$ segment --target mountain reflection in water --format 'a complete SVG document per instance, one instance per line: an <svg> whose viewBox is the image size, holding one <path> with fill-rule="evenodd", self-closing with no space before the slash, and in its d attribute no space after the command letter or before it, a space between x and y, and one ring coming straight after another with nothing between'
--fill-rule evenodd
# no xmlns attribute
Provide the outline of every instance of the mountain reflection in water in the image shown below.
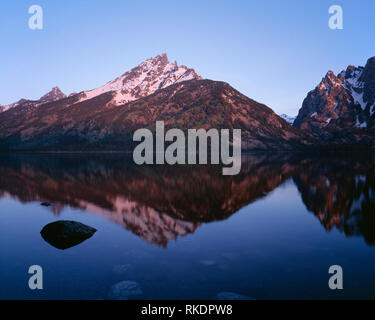
<svg viewBox="0 0 375 320"><path fill-rule="evenodd" d="M235 176L223 176L221 166L203 165L192 166L186 165L164 166L160 165L148 166L135 166L130 158L122 155L44 154L1 154L0 159L0 197L10 197L23 203L32 201L49 202L53 205L49 209L57 216L67 206L99 214L131 231L148 242L166 247L169 241L194 232L203 223L226 219L243 207L263 197L286 181L292 179L299 191L306 208L316 216L327 231L336 228L349 236L362 236L368 244L375 245L375 158L371 155L355 158L346 156L330 157L302 157L297 155L277 154L259 154L243 156L241 173Z"/></svg>

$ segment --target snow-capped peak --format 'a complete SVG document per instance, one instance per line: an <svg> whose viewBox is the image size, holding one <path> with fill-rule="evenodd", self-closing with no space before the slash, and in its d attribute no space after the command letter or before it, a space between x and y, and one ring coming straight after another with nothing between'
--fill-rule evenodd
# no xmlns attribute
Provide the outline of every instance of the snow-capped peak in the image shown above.
<svg viewBox="0 0 375 320"><path fill-rule="evenodd" d="M1 107L0 108L0 112L4 112L8 110L18 106L27 104L29 107L34 106L32 107L36 107L42 104L59 100L66 97L66 95L56 86L50 91L46 94L42 96L39 100L35 100L21 99L18 101L14 103Z"/></svg>
<svg viewBox="0 0 375 320"><path fill-rule="evenodd" d="M115 95L112 103L118 105L126 103L149 95L153 93L157 90L182 81L194 79L203 79L194 70L183 65L178 66L177 62L170 63L166 54L163 54L146 60L136 67L125 73L121 76L96 89L84 91L80 100L81 101L89 99L109 91L115 91Z"/></svg>
<svg viewBox="0 0 375 320"><path fill-rule="evenodd" d="M375 130L375 56L369 59L364 67L350 65L336 76L332 71L329 71L316 88L312 91L310 91L305 99L294 124L298 128L303 128L311 131L318 135L326 128L330 130L344 129L350 127L366 128L369 130Z"/></svg>
<svg viewBox="0 0 375 320"><path fill-rule="evenodd" d="M293 116L289 116L286 114L280 114L280 117L286 121L290 124L292 125L296 117L297 116L291 117Z"/></svg>
<svg viewBox="0 0 375 320"><path fill-rule="evenodd" d="M113 90L115 93L111 102L112 105L120 105L149 95L153 93L157 90L179 82L194 79L203 79L194 70L183 65L178 66L177 62L170 63L165 53L146 60L136 67L125 73L121 76L96 89L85 91L79 93L80 97L79 102L90 99L99 95ZM22 99L15 103L5 106L0 106L0 112L2 112L25 103L31 104L35 107L45 103L58 100L67 97L58 87L54 87L51 91L46 94L36 101ZM77 94L74 91L69 97Z"/></svg>
<svg viewBox="0 0 375 320"><path fill-rule="evenodd" d="M329 71L318 87L320 89L325 89L328 96L333 86L340 86L348 92L355 106L359 106L364 114L368 109L367 113L372 116L374 112L375 102L375 92L374 88L375 80L374 74L375 70L375 57L368 59L365 67L360 66L356 67L352 65L348 66L347 69L339 73L336 77L332 71ZM367 127L366 116L357 114L355 121L355 126L363 128Z"/></svg>

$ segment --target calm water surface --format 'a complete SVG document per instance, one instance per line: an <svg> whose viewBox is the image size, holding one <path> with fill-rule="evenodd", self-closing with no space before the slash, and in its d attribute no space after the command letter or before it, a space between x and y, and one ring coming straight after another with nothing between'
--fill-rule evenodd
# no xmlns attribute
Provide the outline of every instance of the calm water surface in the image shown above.
<svg viewBox="0 0 375 320"><path fill-rule="evenodd" d="M0 158L0 299L107 299L113 297L113 286L123 281L135 281L137 290L129 293L128 299L215 299L226 291L257 299L375 298L375 158L370 155L363 157L300 157L289 155L262 154L243 156L242 170L238 176L221 176L221 166L135 166L130 159L120 155L64 155L2 154ZM98 229L94 236L63 251L44 240L40 233L45 225L58 220L73 220ZM31 291L28 287L28 267L35 264L44 267L44 290ZM337 264L344 269L344 290L332 291L328 289L328 267ZM51 206L42 206L41 202L49 202Z"/></svg>

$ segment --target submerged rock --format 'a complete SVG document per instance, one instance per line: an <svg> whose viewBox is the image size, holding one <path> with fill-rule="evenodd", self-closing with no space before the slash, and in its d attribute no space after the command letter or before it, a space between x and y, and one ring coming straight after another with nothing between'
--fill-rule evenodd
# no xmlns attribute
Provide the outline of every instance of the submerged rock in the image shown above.
<svg viewBox="0 0 375 320"><path fill-rule="evenodd" d="M41 229L41 234L44 240L53 246L59 249L66 249L77 245L87 239L93 236L93 235L97 230L93 228L78 222L62 220L48 224Z"/></svg>
<svg viewBox="0 0 375 320"><path fill-rule="evenodd" d="M216 265L216 261L210 260L202 260L199 262L203 265L207 266L211 266Z"/></svg>
<svg viewBox="0 0 375 320"><path fill-rule="evenodd" d="M113 268L114 273L118 275L121 275L127 272L131 267L131 265L129 264L126 264L122 265L115 265Z"/></svg>
<svg viewBox="0 0 375 320"><path fill-rule="evenodd" d="M143 293L138 283L133 281L127 281L129 280L125 281L122 281L112 286L110 291L109 296L111 299L120 300L127 300L130 296L139 295L143 294Z"/></svg>
<svg viewBox="0 0 375 320"><path fill-rule="evenodd" d="M244 295L232 292L220 292L222 293L218 293L216 297L217 300L255 300L254 298Z"/></svg>

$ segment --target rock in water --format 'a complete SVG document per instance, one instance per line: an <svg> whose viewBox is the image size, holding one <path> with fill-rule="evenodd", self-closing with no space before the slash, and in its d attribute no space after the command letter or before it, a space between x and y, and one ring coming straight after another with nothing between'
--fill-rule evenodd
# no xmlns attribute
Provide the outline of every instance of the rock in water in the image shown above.
<svg viewBox="0 0 375 320"><path fill-rule="evenodd" d="M140 287L137 282L126 280L128 281L122 281L112 286L110 291L109 296L111 299L120 300L127 300L130 296L143 294L143 293Z"/></svg>
<svg viewBox="0 0 375 320"><path fill-rule="evenodd" d="M63 250L77 245L87 239L93 236L93 235L97 230L93 228L78 222L62 220L48 224L41 230L41 234L44 240L53 246L59 249Z"/></svg>

